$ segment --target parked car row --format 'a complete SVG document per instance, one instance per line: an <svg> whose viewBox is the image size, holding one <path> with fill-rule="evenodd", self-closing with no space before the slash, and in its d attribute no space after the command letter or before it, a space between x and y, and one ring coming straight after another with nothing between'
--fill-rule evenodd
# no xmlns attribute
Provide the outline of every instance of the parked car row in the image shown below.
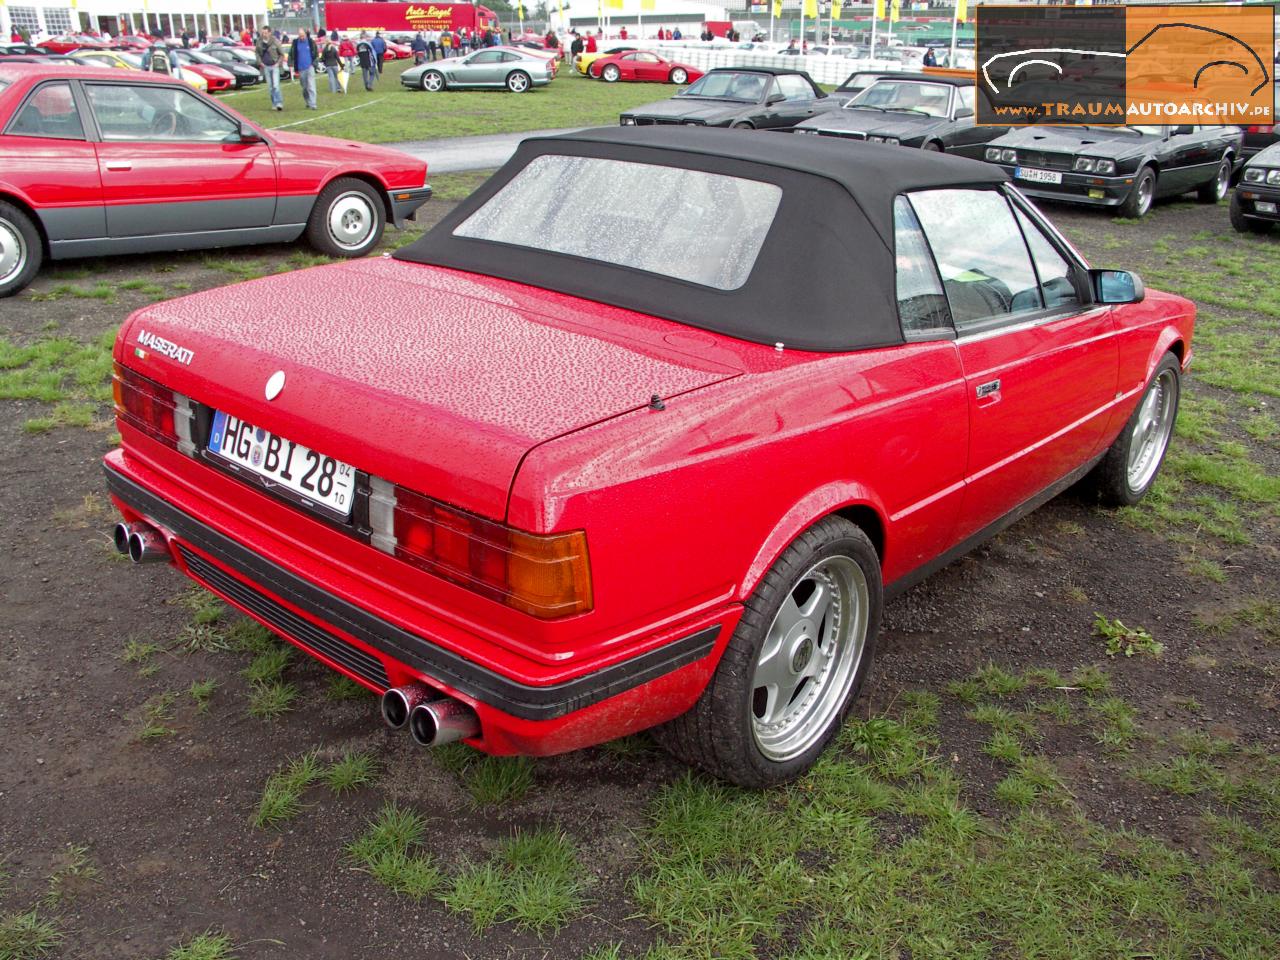
<svg viewBox="0 0 1280 960"><path fill-rule="evenodd" d="M620 115L621 126L669 124L763 129L953 153L1000 166L1025 194L1039 198L1111 208L1132 219L1145 216L1156 199L1194 192L1203 203L1217 203L1225 198L1246 157L1245 139L1252 136L1255 149L1262 138L1274 136L1272 129L1192 125L1102 127L1094 126L978 126L974 121L981 92L969 72L940 70L911 73L854 72L830 97L823 93L804 71L770 67L726 67L709 70L701 79L670 99L627 110ZM1239 196L1232 222L1265 224L1270 200ZM1262 203L1261 214L1253 213L1255 203Z"/></svg>

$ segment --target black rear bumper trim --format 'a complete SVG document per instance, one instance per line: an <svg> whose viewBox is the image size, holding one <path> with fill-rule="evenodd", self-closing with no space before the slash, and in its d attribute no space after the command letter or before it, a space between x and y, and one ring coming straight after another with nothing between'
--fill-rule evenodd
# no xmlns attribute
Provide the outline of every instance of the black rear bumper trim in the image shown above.
<svg viewBox="0 0 1280 960"><path fill-rule="evenodd" d="M157 522L244 579L346 633L386 655L477 700L521 719L542 720L558 718L636 687L704 658L712 651L722 626L715 624L636 657L557 684L542 686L522 684L405 630L322 589L215 530L110 467L104 466L108 491L135 510ZM306 646L307 637L297 637Z"/></svg>

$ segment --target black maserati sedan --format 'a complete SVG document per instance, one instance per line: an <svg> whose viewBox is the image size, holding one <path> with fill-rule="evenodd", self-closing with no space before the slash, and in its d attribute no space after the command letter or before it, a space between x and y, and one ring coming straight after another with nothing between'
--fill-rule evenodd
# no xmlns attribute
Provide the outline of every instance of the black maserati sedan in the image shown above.
<svg viewBox="0 0 1280 960"><path fill-rule="evenodd" d="M839 106L839 102L829 99L805 71L781 67L716 67L672 98L633 108L619 115L621 126L661 124L764 129L783 129L791 127L821 111Z"/></svg>
<svg viewBox="0 0 1280 960"><path fill-rule="evenodd" d="M1081 126L1031 126L1016 128L983 146L965 147L955 152L1001 165L1024 194L1038 198L1114 208L1123 216L1138 219L1146 215L1155 199L1195 191L1200 202L1216 203L1226 196L1234 170L1240 162L1242 131L1237 126L1149 125L1115 127Z"/></svg>

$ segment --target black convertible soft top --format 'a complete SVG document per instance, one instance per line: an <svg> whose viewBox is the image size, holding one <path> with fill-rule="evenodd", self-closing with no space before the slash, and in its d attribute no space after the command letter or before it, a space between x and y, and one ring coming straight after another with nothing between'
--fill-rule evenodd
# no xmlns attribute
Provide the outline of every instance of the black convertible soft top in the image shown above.
<svg viewBox="0 0 1280 960"><path fill-rule="evenodd" d="M398 259L490 275L633 310L759 343L820 351L848 351L903 342L896 309L892 205L897 194L924 188L997 185L1008 178L997 166L963 158L870 143L703 128L619 126L525 140L507 164L419 240L393 254ZM721 290L649 272L557 252L453 235L455 228L481 207L534 158L547 154L594 157L685 168L773 183L782 189L782 201L746 283L735 290ZM658 217L680 198L641 198Z"/></svg>

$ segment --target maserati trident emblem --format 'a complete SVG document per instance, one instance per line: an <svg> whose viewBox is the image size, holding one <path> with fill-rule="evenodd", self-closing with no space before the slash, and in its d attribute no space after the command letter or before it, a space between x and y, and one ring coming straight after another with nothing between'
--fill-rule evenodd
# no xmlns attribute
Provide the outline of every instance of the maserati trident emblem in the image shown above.
<svg viewBox="0 0 1280 960"><path fill-rule="evenodd" d="M285 374L283 370L278 370L270 376L265 385L265 398L269 401L273 400L280 394L285 384Z"/></svg>

